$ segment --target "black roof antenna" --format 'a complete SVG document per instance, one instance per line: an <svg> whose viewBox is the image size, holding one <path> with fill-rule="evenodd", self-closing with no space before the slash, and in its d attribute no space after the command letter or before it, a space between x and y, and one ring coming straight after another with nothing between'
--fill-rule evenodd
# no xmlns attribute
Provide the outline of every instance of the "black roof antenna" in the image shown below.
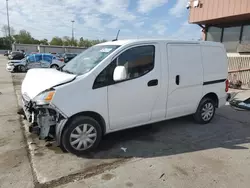
<svg viewBox="0 0 250 188"><path fill-rule="evenodd" d="M119 36L120 31L119 29L116 37L116 38L111 41L117 41L118 40L118 36Z"/></svg>

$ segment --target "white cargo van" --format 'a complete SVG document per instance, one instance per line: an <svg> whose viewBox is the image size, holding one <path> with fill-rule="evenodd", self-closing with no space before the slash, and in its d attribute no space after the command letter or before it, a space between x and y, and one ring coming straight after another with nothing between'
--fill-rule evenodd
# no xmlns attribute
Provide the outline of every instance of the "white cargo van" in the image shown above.
<svg viewBox="0 0 250 188"><path fill-rule="evenodd" d="M31 123L30 131L38 133L41 139L54 138L62 148L77 155L95 148L101 140L103 135L116 131L187 115L193 115L196 121L204 124L210 122L214 116L216 108L223 106L226 102L228 66L226 52L222 44L213 42L195 41L171 41L159 40L120 40L99 44L87 49L72 60L60 70L52 69L32 69L28 71L22 84L22 92L24 109L26 116Z"/></svg>

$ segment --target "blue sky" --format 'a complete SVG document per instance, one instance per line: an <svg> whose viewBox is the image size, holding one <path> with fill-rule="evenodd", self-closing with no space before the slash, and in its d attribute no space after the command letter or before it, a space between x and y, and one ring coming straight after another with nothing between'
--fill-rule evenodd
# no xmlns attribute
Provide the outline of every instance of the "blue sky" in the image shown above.
<svg viewBox="0 0 250 188"><path fill-rule="evenodd" d="M10 23L16 30L25 29L29 31L34 37L39 39L46 38L50 39L54 36L71 36L71 20L75 20L74 27L76 38L82 37L92 39L111 39L115 37L118 29L121 29L120 36L121 39L134 38L147 38L151 37L156 38L194 39L199 39L201 34L199 26L188 24L188 11L186 7L188 0L39 0L9 0ZM0 18L0 26L6 24L6 19L5 0L0 0Z"/></svg>

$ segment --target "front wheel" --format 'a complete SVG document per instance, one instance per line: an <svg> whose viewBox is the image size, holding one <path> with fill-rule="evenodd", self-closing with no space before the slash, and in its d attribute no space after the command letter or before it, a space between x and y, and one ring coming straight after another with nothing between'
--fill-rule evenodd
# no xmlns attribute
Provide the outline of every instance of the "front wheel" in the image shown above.
<svg viewBox="0 0 250 188"><path fill-rule="evenodd" d="M208 98L203 98L205 99L202 99L199 105L195 114L194 113L194 117L195 121L201 124L206 124L210 122L213 118L214 117L216 108L215 107L215 103L212 99Z"/></svg>
<svg viewBox="0 0 250 188"><path fill-rule="evenodd" d="M102 130L100 124L94 119L90 117L84 116L77 116L79 117L75 117L65 129L63 132L61 140L62 148L63 148L69 152L74 154L77 155L81 155L91 150L92 150L98 146L102 138Z"/></svg>
<svg viewBox="0 0 250 188"><path fill-rule="evenodd" d="M19 72L25 72L26 71L26 67L23 65L19 65L17 68Z"/></svg>

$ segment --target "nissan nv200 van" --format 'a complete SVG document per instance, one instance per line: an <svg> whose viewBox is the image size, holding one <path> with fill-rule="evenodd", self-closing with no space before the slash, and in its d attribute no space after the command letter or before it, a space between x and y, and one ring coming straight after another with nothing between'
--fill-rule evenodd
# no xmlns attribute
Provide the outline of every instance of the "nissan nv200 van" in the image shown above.
<svg viewBox="0 0 250 188"><path fill-rule="evenodd" d="M214 117L216 108L223 106L226 102L228 86L227 78L228 74L228 63L225 49L221 43L202 41L174 41L157 39L153 40L139 39L141 40L120 40L102 43L89 48L67 63L61 70L36 68L28 71L22 83L22 94L23 106L27 119L31 122L30 131L38 134L41 139L54 138L59 146L65 150L74 154L79 155L98 146L102 139L103 135L116 131L179 117L188 115L192 115L197 122L204 124L209 123Z"/></svg>

